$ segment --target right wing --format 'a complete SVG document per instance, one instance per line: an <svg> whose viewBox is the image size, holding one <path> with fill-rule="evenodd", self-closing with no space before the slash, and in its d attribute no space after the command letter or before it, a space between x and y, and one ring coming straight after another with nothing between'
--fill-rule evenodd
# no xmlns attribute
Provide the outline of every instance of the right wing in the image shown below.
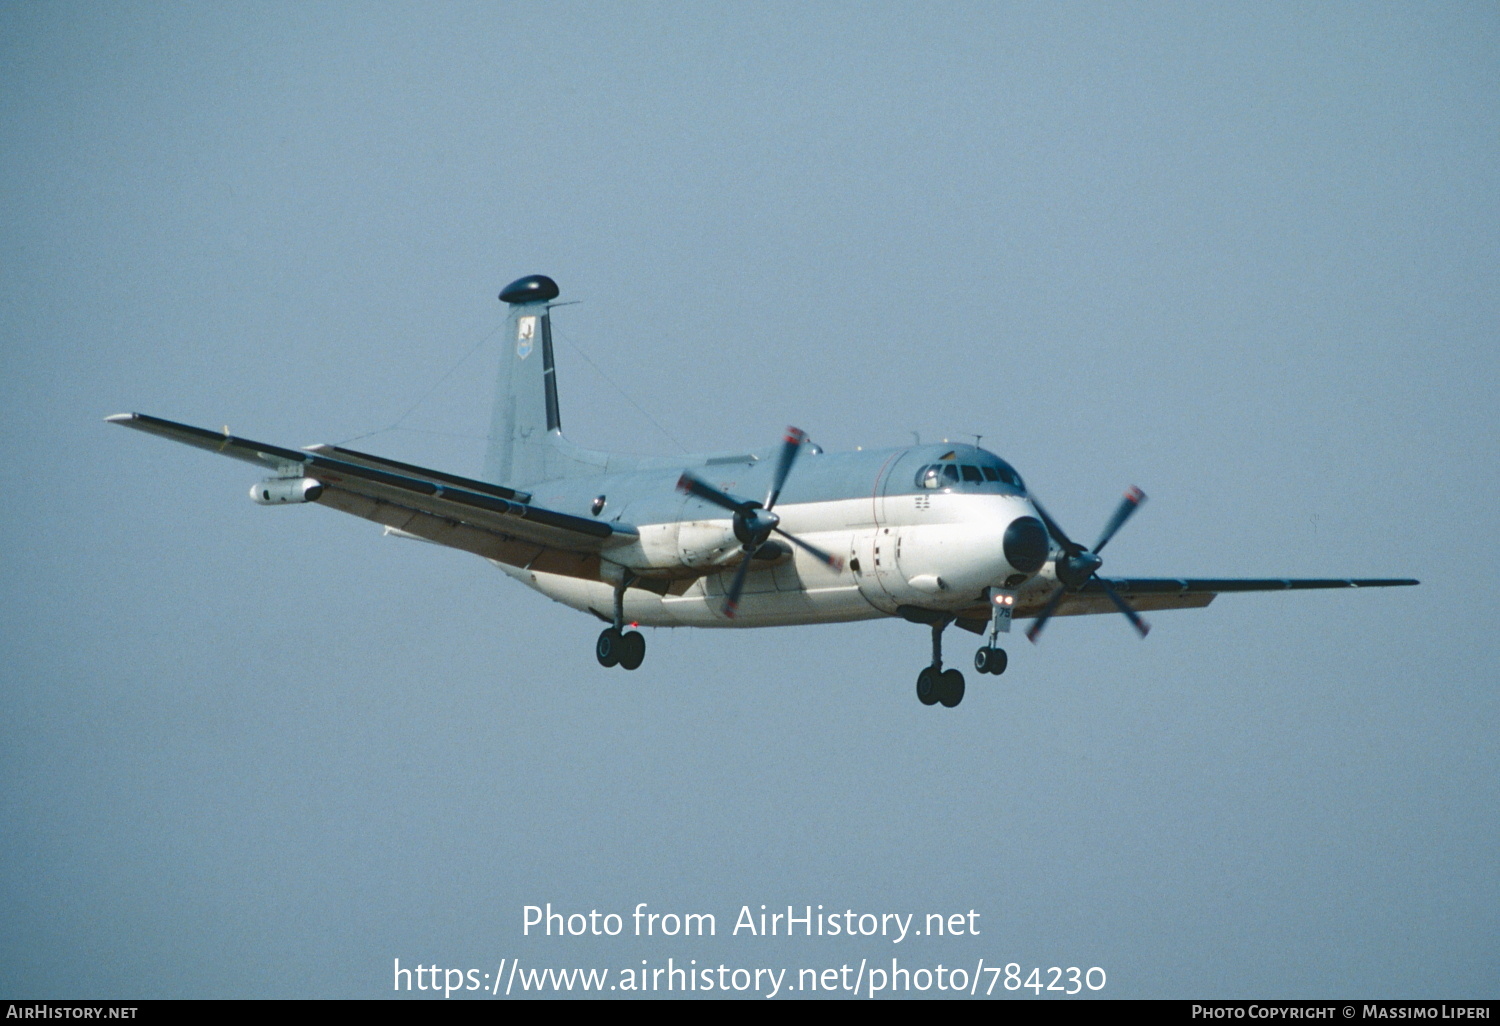
<svg viewBox="0 0 1500 1026"><path fill-rule="evenodd" d="M330 446L301 450L288 449L132 412L108 417L110 422L252 463L283 477L301 477L318 481L323 488L313 501L423 539L513 565L577 577L598 579L600 550L627 543L638 537L634 527L584 518L531 505L529 493Z"/></svg>

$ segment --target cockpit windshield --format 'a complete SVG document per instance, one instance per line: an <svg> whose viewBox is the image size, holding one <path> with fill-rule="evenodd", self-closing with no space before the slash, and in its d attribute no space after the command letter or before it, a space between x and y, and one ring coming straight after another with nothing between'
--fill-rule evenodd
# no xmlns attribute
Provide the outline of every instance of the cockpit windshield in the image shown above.
<svg viewBox="0 0 1500 1026"><path fill-rule="evenodd" d="M1024 492L1024 484L1015 470L998 459L995 464L980 465L951 463L935 463L924 466L916 473L915 484L920 490L946 490Z"/></svg>

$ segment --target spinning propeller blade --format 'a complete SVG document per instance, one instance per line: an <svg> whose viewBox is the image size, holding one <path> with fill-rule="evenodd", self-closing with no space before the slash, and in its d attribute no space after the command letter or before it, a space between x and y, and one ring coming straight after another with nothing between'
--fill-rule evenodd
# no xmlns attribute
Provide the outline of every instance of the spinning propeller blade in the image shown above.
<svg viewBox="0 0 1500 1026"><path fill-rule="evenodd" d="M777 468L772 487L767 496L764 507L768 510L773 508L793 464L805 439L805 433L795 427L789 427L779 455Z"/></svg>
<svg viewBox="0 0 1500 1026"><path fill-rule="evenodd" d="M1119 593L1096 572L1103 564L1098 554L1146 498L1139 488L1131 486L1091 551L1073 542L1033 496L1031 501L1052 537L1062 551L1053 564L1059 585L1026 633L1029 640L1036 643L1040 634L1067 594L1078 591L1091 580L1097 581L1103 591L1143 638L1149 633L1149 626Z"/></svg>
<svg viewBox="0 0 1500 1026"><path fill-rule="evenodd" d="M1059 587L1054 593L1033 624L1026 632L1028 640L1035 644L1039 635L1047 622L1054 613L1067 591L1065 587Z"/></svg>
<svg viewBox="0 0 1500 1026"><path fill-rule="evenodd" d="M726 616L732 619L735 615L752 556L751 551L746 551L745 555L736 571L726 595L723 611Z"/></svg>
<svg viewBox="0 0 1500 1026"><path fill-rule="evenodd" d="M734 618L753 556L774 531L836 571L842 571L844 562L841 558L830 554L779 527L779 518L771 512L806 437L800 429L790 426L783 441L771 487L764 504L736 498L712 486L685 470L678 479L677 488L695 497L734 513L734 533L742 542L743 557L727 590L723 610L726 616Z"/></svg>
<svg viewBox="0 0 1500 1026"><path fill-rule="evenodd" d="M684 471L677 484L678 489L710 503L737 513L742 513L752 507L752 504L734 498L719 490L714 488L688 472Z"/></svg>
<svg viewBox="0 0 1500 1026"><path fill-rule="evenodd" d="M1132 486L1125 494L1121 504L1116 511L1093 549L1096 555L1101 552L1104 546L1139 507L1146 497L1138 487Z"/></svg>
<svg viewBox="0 0 1500 1026"><path fill-rule="evenodd" d="M837 556L832 555L793 535L778 527L773 530L784 537L836 571L842 571L844 564L844 560Z"/></svg>

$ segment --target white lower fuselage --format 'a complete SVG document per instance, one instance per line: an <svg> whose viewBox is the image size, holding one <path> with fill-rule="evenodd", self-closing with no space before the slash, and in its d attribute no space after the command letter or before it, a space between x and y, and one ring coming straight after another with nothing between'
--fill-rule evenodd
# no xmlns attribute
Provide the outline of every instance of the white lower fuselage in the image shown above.
<svg viewBox="0 0 1500 1026"><path fill-rule="evenodd" d="M633 586L623 596L624 621L651 626L744 627L782 626L860 620L896 615L900 605L953 612L984 602L984 588L1004 585L1017 574L1004 557L1004 533L1016 518L1036 515L1028 502L1016 495L931 492L872 500L870 496L776 507L784 529L845 561L837 572L798 548L774 566L750 570L735 617L723 613L725 591L735 570L734 561L709 574L679 581L664 595ZM639 526L639 540L626 551L604 553L605 563L637 568L659 561L682 566L684 552L701 551L703 538L718 540L727 549L733 544L731 522L726 518ZM565 605L609 618L613 608L613 584L496 563L504 572Z"/></svg>

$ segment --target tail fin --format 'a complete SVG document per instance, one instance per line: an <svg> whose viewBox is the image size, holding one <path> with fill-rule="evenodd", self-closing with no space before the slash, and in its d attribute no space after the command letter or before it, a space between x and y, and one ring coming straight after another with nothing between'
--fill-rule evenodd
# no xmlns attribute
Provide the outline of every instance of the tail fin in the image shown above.
<svg viewBox="0 0 1500 1026"><path fill-rule="evenodd" d="M550 321L550 304L560 293L555 281L543 275L530 275L508 285L499 298L509 305L506 342L503 348L484 467L484 478L495 483L529 483L578 472L572 468L572 448L562 439Z"/></svg>

